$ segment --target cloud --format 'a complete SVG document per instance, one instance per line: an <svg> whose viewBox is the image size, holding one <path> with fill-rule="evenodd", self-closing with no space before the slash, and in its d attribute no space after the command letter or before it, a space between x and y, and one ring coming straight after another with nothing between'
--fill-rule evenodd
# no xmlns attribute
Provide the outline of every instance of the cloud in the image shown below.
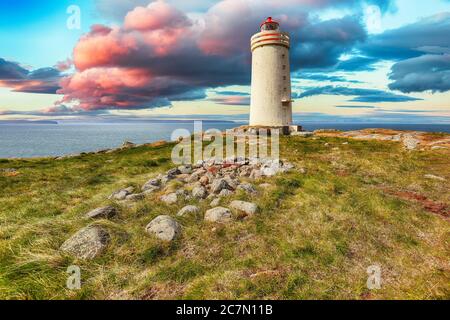
<svg viewBox="0 0 450 320"><path fill-rule="evenodd" d="M334 106L337 108L341 108L358 109L373 109L376 107L372 106L355 105L341 105L339 106Z"/></svg>
<svg viewBox="0 0 450 320"><path fill-rule="evenodd" d="M398 90L405 93L416 92L421 92L429 90L436 92L444 92L450 90L450 54L445 54L441 55L425 55L415 58L408 59L397 63L393 66L389 78L394 81L388 85L391 90Z"/></svg>
<svg viewBox="0 0 450 320"><path fill-rule="evenodd" d="M37 93L48 94L54 94L60 88L59 81L62 75L58 69L50 67L33 70L29 70L21 66L17 63L0 58L0 87L5 87L10 88L15 92Z"/></svg>
<svg viewBox="0 0 450 320"><path fill-rule="evenodd" d="M190 99L203 99L207 89L231 85L250 85L251 54L249 44L251 35L257 32L260 23L267 15L272 15L281 22L283 29L290 32L292 37L292 72L297 71L301 68L322 68L337 65L340 55L350 52L355 45L365 40L367 36L360 14L325 21L319 20L316 13L326 8L354 8L362 12L363 3L377 4L387 11L392 1L346 0L285 0L277 2L266 0L239 0L207 1L208 5L195 2L191 11L206 10L203 14L192 17L171 4L181 5L181 1L166 1L158 0L145 5L140 1L108 2L111 7L116 5L124 24L115 26L93 25L91 31L80 39L73 51L73 63L77 72L61 81L62 88L57 92L65 96L59 103L66 104L79 103L79 107L86 110L130 108L152 108L171 105L172 101ZM98 6L105 6L105 1L97 1ZM184 10L189 10L187 2L183 2Z"/></svg>
<svg viewBox="0 0 450 320"><path fill-rule="evenodd" d="M300 81L304 79L309 80L320 81L341 82L357 83L361 83L361 81L355 80L350 80L343 76L332 75L328 75L323 73L303 73L299 72L301 73L296 74L296 78L293 80L297 80Z"/></svg>
<svg viewBox="0 0 450 320"><path fill-rule="evenodd" d="M388 102L405 102L410 101L423 100L421 99L397 94L381 90L373 89L353 88L337 86L323 86L321 87L311 88L303 92L299 96L299 98L303 98L318 95L336 95L351 96L355 96L354 98L348 101L357 102L367 102L371 103Z"/></svg>
<svg viewBox="0 0 450 320"><path fill-rule="evenodd" d="M366 43L360 45L360 49L367 55L381 59L398 60L406 59L420 56L431 51L436 52L446 51L450 49L450 37L448 36L450 28L450 12L444 12L423 19L415 23L404 26L396 29L385 31L384 33L370 37Z"/></svg>
<svg viewBox="0 0 450 320"><path fill-rule="evenodd" d="M226 105L245 106L249 106L250 104L250 96L236 95L229 95L229 96L213 98L207 99L210 101L219 104Z"/></svg>

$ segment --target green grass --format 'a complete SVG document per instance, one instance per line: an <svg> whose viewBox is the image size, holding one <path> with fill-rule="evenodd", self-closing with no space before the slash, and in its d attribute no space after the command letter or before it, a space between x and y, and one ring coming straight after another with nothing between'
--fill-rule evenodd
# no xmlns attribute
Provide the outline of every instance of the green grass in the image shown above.
<svg viewBox="0 0 450 320"><path fill-rule="evenodd" d="M183 226L182 238L172 243L163 243L145 233L144 228L155 217L162 214L174 216L186 202L171 206L162 205L154 196L130 206L116 204L106 199L108 195L122 187L139 186L153 176L170 168L171 145L130 149L108 154L87 155L58 161L49 159L0 160L0 298L5 299L317 299L450 299L449 255L449 221L424 209L419 203L402 200L384 193L383 188L414 191L432 200L450 204L450 195L445 182L424 179L423 175L428 173L450 178L450 167L447 152L406 152L396 143L328 138L308 139L292 137L281 139L282 157L306 169L306 174L295 171L258 182L269 182L274 186L266 190L259 188L259 194L251 196L241 192L221 202L225 207L233 199L254 201L262 208L256 216L221 226L204 223L202 214L177 219ZM58 248L70 235L91 222L82 218L87 211L111 203L120 209L119 216L110 221L98 221L110 231L112 240L106 252L93 261L80 261L60 253ZM67 267L76 264L82 269L82 289L77 292L66 289ZM382 289L371 291L366 288L367 267L374 264L382 266ZM1 173L8 168L15 168L19 174L14 176ZM202 213L209 207L206 201L199 204Z"/></svg>

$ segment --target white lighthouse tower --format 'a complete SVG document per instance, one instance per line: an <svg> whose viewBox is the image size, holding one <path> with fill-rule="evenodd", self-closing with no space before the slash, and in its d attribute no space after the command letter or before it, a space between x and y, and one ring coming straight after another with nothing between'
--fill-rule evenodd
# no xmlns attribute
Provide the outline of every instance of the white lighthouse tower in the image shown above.
<svg viewBox="0 0 450 320"><path fill-rule="evenodd" d="M290 66L289 54L290 44L290 38L288 33L280 31L279 23L269 17L260 25L260 32L251 37L252 65L251 100L250 115L250 126L279 127L284 127L284 129L295 129L292 125L292 108L291 89Z"/></svg>

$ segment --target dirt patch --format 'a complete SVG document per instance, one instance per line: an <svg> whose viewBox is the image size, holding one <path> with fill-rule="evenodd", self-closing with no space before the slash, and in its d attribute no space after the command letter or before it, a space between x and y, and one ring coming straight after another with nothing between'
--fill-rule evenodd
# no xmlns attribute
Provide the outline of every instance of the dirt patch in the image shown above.
<svg viewBox="0 0 450 320"><path fill-rule="evenodd" d="M439 215L445 218L446 220L450 220L450 210L449 206L443 203L432 200L421 194L415 192L409 191L398 191L390 189L383 189L387 194L391 195L403 200L415 202L420 203L426 211L434 213Z"/></svg>

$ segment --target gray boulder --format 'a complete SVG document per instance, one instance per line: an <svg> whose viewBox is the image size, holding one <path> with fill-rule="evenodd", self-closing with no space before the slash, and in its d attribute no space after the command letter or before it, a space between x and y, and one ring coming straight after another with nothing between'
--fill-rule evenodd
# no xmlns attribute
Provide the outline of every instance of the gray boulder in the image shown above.
<svg viewBox="0 0 450 320"><path fill-rule="evenodd" d="M232 217L231 211L229 209L221 207L217 207L206 211L204 219L209 222L225 223L231 221Z"/></svg>
<svg viewBox="0 0 450 320"><path fill-rule="evenodd" d="M127 196L125 200L130 201L139 201L144 199L146 195L145 193L140 193L138 194L132 194Z"/></svg>
<svg viewBox="0 0 450 320"><path fill-rule="evenodd" d="M231 190L232 188L225 179L221 178L220 179L216 179L212 182L211 187L211 192L215 194L219 194L222 190L226 189Z"/></svg>
<svg viewBox="0 0 450 320"><path fill-rule="evenodd" d="M223 189L219 194L218 196L221 197L227 197L232 195L233 193L233 192L227 189Z"/></svg>
<svg viewBox="0 0 450 320"><path fill-rule="evenodd" d="M215 198L217 199L212 200L210 204L210 207L215 207L219 206L220 202L220 198Z"/></svg>
<svg viewBox="0 0 450 320"><path fill-rule="evenodd" d="M169 216L165 215L162 215L157 217L148 224L145 229L147 233L151 234L164 241L173 241L181 235L181 225L175 220Z"/></svg>
<svg viewBox="0 0 450 320"><path fill-rule="evenodd" d="M93 259L101 254L106 248L110 240L110 236L106 229L99 226L89 226L82 229L75 234L63 243L60 249L61 251L77 257L77 258L86 260Z"/></svg>
<svg viewBox="0 0 450 320"><path fill-rule="evenodd" d="M150 189L159 188L161 184L161 179L157 178L153 178L146 182L142 188L142 191L146 191Z"/></svg>
<svg viewBox="0 0 450 320"><path fill-rule="evenodd" d="M244 212L245 213L248 215L254 215L258 210L258 206L254 203L247 202L243 201L236 201L238 200L231 202L230 207L233 209Z"/></svg>
<svg viewBox="0 0 450 320"><path fill-rule="evenodd" d="M257 191L253 185L249 183L243 183L237 187L237 190L241 190L249 194L256 194L257 192Z"/></svg>
<svg viewBox="0 0 450 320"><path fill-rule="evenodd" d="M115 217L118 213L117 209L114 207L110 206L106 206L106 207L97 208L97 209L91 211L86 214L86 218L93 219L109 219Z"/></svg>
<svg viewBox="0 0 450 320"><path fill-rule="evenodd" d="M181 209L177 214L177 216L184 216L186 215L198 213L200 211L198 207L192 205L188 205Z"/></svg>
<svg viewBox="0 0 450 320"><path fill-rule="evenodd" d="M183 166L179 166L178 169L181 174L191 174L193 170L191 165L181 165Z"/></svg>
<svg viewBox="0 0 450 320"><path fill-rule="evenodd" d="M253 169L251 172L250 176L248 176L252 179L258 179L262 177L262 173L261 170L257 169Z"/></svg>
<svg viewBox="0 0 450 320"><path fill-rule="evenodd" d="M113 200L124 200L126 197L134 192L134 187L127 187L129 188L119 190L111 194L108 198L108 199Z"/></svg>
<svg viewBox="0 0 450 320"><path fill-rule="evenodd" d="M168 205L175 204L177 202L178 198L177 194L175 193L169 193L171 194L163 195L160 199L160 200Z"/></svg>
<svg viewBox="0 0 450 320"><path fill-rule="evenodd" d="M205 199L208 195L208 193L205 187L201 186L197 186L199 187L195 187L192 191L192 196L199 199Z"/></svg>
<svg viewBox="0 0 450 320"><path fill-rule="evenodd" d="M420 144L420 140L419 140L415 138L411 135L407 134L408 135L404 135L403 139L403 143L404 147L408 150L415 150L418 146Z"/></svg>

